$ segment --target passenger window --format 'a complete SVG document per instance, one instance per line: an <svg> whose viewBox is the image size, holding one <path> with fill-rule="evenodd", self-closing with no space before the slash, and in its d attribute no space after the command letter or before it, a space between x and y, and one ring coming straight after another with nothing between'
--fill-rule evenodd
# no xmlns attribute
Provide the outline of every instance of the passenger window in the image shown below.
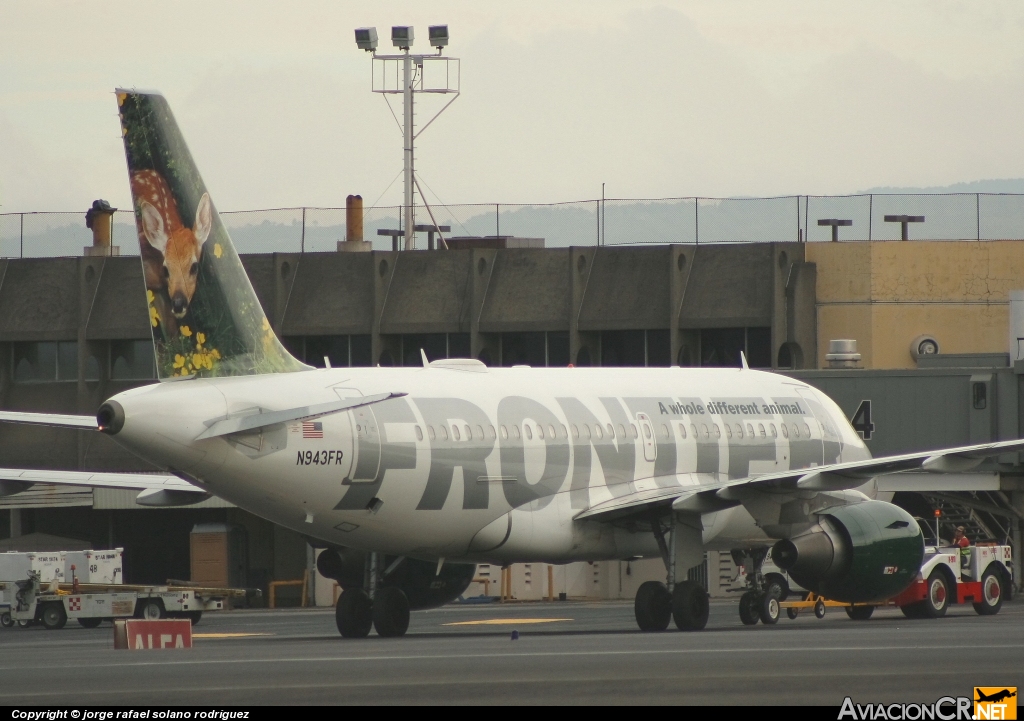
<svg viewBox="0 0 1024 721"><path fill-rule="evenodd" d="M453 424L452 429L453 440L457 441L461 440L460 436L460 432L457 426Z"/></svg>
<svg viewBox="0 0 1024 721"><path fill-rule="evenodd" d="M752 424L751 423L747 423L746 425L747 435L751 437L752 438L755 436Z"/></svg>
<svg viewBox="0 0 1024 721"><path fill-rule="evenodd" d="M812 437L811 431L809 425L806 423L804 423L803 426L804 431L807 437L810 438Z"/></svg>
<svg viewBox="0 0 1024 721"><path fill-rule="evenodd" d="M574 439L578 439L580 436L578 427L575 423L572 426L572 434Z"/></svg>
<svg viewBox="0 0 1024 721"><path fill-rule="evenodd" d="M594 434L597 439L603 439L603 430L600 424L595 424L594 429Z"/></svg>
<svg viewBox="0 0 1024 721"><path fill-rule="evenodd" d="M471 428L468 424L464 426L466 439L468 441L472 440L473 437Z"/></svg>
<svg viewBox="0 0 1024 721"><path fill-rule="evenodd" d="M737 436L738 438L742 439L744 436L742 424L739 423L735 424L735 425Z"/></svg>
<svg viewBox="0 0 1024 721"><path fill-rule="evenodd" d="M478 425L477 430L477 437L480 439L484 439L485 435L484 436L484 431L482 426Z"/></svg>
<svg viewBox="0 0 1024 721"><path fill-rule="evenodd" d="M549 424L548 430L548 434L551 439L554 439L556 436L555 430L553 426Z"/></svg>
<svg viewBox="0 0 1024 721"><path fill-rule="evenodd" d="M418 424L415 427L415 433L417 441L422 441L423 439L423 433L421 428Z"/></svg>
<svg viewBox="0 0 1024 721"><path fill-rule="evenodd" d="M513 427L512 425L512 432L514 436L515 439L519 439L521 438L521 434L520 429L518 425L514 425Z"/></svg>
<svg viewBox="0 0 1024 721"><path fill-rule="evenodd" d="M610 423L606 425L606 428L607 434L609 438L614 438L614 429L611 423Z"/></svg>
<svg viewBox="0 0 1024 721"><path fill-rule="evenodd" d="M488 428L489 438L493 440L494 439L496 438L496 434L495 429L493 425L489 425Z"/></svg>
<svg viewBox="0 0 1024 721"><path fill-rule="evenodd" d="M696 441L699 437L696 425L691 423L691 427L692 435Z"/></svg>
<svg viewBox="0 0 1024 721"><path fill-rule="evenodd" d="M766 430L764 426L764 425L759 423L758 426L759 434L762 438L766 437Z"/></svg>
<svg viewBox="0 0 1024 721"><path fill-rule="evenodd" d="M432 425L428 425L427 430L429 439L432 441L436 439L436 436L434 428Z"/></svg>
<svg viewBox="0 0 1024 721"><path fill-rule="evenodd" d="M619 424L618 426L619 436L622 438L626 438L626 433L623 424Z"/></svg>
<svg viewBox="0 0 1024 721"><path fill-rule="evenodd" d="M660 429L662 438L667 439L671 436L668 428L665 424L661 424Z"/></svg>
<svg viewBox="0 0 1024 721"><path fill-rule="evenodd" d="M591 429L589 424L583 424L583 432L585 440L591 440Z"/></svg>
<svg viewBox="0 0 1024 721"><path fill-rule="evenodd" d="M502 439L508 439L508 433L507 429L505 425L501 425L500 428L501 435Z"/></svg>
<svg viewBox="0 0 1024 721"><path fill-rule="evenodd" d="M631 435L633 439L637 439L638 438L638 434L636 426L632 423L630 426L631 431Z"/></svg>
<svg viewBox="0 0 1024 721"><path fill-rule="evenodd" d="M708 427L706 424L702 424L701 428L702 432L702 436L706 439L710 438L709 437L709 432Z"/></svg>
<svg viewBox="0 0 1024 721"><path fill-rule="evenodd" d="M537 434L539 439L543 439L545 438L543 425L542 424L538 424L537 430Z"/></svg>
<svg viewBox="0 0 1024 721"><path fill-rule="evenodd" d="M794 434L796 438L800 438L801 436L799 425L799 424L794 423L793 428Z"/></svg>
<svg viewBox="0 0 1024 721"><path fill-rule="evenodd" d="M533 436L531 427L529 423L524 423L524 429L525 435L528 440L532 440Z"/></svg>
<svg viewBox="0 0 1024 721"><path fill-rule="evenodd" d="M562 438L568 438L568 432L565 426L566 425L560 425L561 435Z"/></svg>
<svg viewBox="0 0 1024 721"><path fill-rule="evenodd" d="M773 438L777 438L777 431L776 427L773 423L769 425L770 433L771 437Z"/></svg>
<svg viewBox="0 0 1024 721"><path fill-rule="evenodd" d="M685 424L679 422L678 427L681 439L687 439L687 433L686 429Z"/></svg>
<svg viewBox="0 0 1024 721"><path fill-rule="evenodd" d="M448 439L447 426L441 425L439 429L442 440L447 441Z"/></svg>
<svg viewBox="0 0 1024 721"><path fill-rule="evenodd" d="M724 425L726 432L727 438L731 439L733 437L732 428L728 423L724 423Z"/></svg>
<svg viewBox="0 0 1024 721"><path fill-rule="evenodd" d="M716 422L716 424L713 424L714 436L718 440L721 436L721 432L719 427Z"/></svg>
<svg viewBox="0 0 1024 721"><path fill-rule="evenodd" d="M789 438L789 434L787 426L785 423L780 423L783 437L788 439Z"/></svg>

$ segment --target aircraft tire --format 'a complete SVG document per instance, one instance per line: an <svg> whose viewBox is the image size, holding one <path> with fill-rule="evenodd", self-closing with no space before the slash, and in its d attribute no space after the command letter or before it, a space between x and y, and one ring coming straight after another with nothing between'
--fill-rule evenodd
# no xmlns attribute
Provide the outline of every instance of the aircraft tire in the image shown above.
<svg viewBox="0 0 1024 721"><path fill-rule="evenodd" d="M87 629L93 629L98 627L101 625L103 618L80 618L77 619L80 626Z"/></svg>
<svg viewBox="0 0 1024 721"><path fill-rule="evenodd" d="M773 584L769 589L762 597L758 599L758 615L762 623L766 625L775 625L778 621L781 615L781 610L779 596L779 589Z"/></svg>
<svg viewBox="0 0 1024 721"><path fill-rule="evenodd" d="M946 575L939 569L934 569L927 581L927 595L922 605L923 615L927 618L939 618L945 615L949 602L950 587Z"/></svg>
<svg viewBox="0 0 1024 721"><path fill-rule="evenodd" d="M676 584L672 596L672 616L677 628L682 631L696 631L704 629L709 617L709 601L707 592L700 584L687 580Z"/></svg>
<svg viewBox="0 0 1024 721"><path fill-rule="evenodd" d="M672 618L673 603L672 598L664 584L656 581L648 581L640 585L636 595L634 606L636 621L641 631L648 632L654 632L666 630Z"/></svg>
<svg viewBox="0 0 1024 721"><path fill-rule="evenodd" d="M739 603L739 613L741 621L745 625L756 625L760 621L758 607L758 594L754 591L748 591L741 595Z"/></svg>
<svg viewBox="0 0 1024 721"><path fill-rule="evenodd" d="M778 600L781 602L786 600L790 592L789 585L785 577L777 573L770 573L765 576L765 587L767 593L771 593L773 588L776 587Z"/></svg>
<svg viewBox="0 0 1024 721"><path fill-rule="evenodd" d="M1003 591L1004 585L1001 573L991 568L986 570L981 579L982 595L982 600L973 604L975 611L980 615L994 615L998 613L1001 607L1004 595Z"/></svg>
<svg viewBox="0 0 1024 721"><path fill-rule="evenodd" d="M870 619L874 610L874 606L848 606L844 608L850 619L862 621Z"/></svg>
<svg viewBox="0 0 1024 721"><path fill-rule="evenodd" d="M403 591L396 587L385 587L378 590L372 605L372 621L377 634L382 637L399 637L404 635L408 629L410 618L409 602Z"/></svg>
<svg viewBox="0 0 1024 721"><path fill-rule="evenodd" d="M360 588L352 588L343 591L336 606L336 624L341 635L346 638L364 638L368 636L373 624L372 602L366 591Z"/></svg>

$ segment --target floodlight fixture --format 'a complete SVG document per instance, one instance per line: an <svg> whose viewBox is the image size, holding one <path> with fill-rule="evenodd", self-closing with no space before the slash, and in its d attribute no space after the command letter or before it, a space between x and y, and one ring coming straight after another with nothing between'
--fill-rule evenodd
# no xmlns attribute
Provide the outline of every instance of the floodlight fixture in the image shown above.
<svg viewBox="0 0 1024 721"><path fill-rule="evenodd" d="M448 44L449 40L448 25L434 25L429 27L429 41L431 46L438 49L439 51Z"/></svg>
<svg viewBox="0 0 1024 721"><path fill-rule="evenodd" d="M375 52L378 45L378 39L377 32L375 27L365 27L355 29L355 37L358 48L368 52Z"/></svg>
<svg viewBox="0 0 1024 721"><path fill-rule="evenodd" d="M832 218L830 219L818 219L817 224L820 226L831 226L832 242L838 242L838 227L848 227L853 225L852 219L838 219Z"/></svg>
<svg viewBox="0 0 1024 721"><path fill-rule="evenodd" d="M393 46L400 49L407 50L412 47L414 40L414 28L411 26L393 26L391 34Z"/></svg>

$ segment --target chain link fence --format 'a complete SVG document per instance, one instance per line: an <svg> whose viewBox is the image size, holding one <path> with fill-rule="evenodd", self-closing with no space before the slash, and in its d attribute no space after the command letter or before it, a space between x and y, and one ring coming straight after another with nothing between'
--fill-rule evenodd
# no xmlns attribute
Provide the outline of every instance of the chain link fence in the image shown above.
<svg viewBox="0 0 1024 721"><path fill-rule="evenodd" d="M839 241L900 240L902 225L885 216L923 216L925 221L909 223L908 239L947 240L987 240L1024 239L1024 194L959 194L873 194L838 196L789 196L769 198L691 198L590 200L545 204L461 204L416 207L417 224L451 226L445 237L476 236L509 236L544 239L546 247L683 243L830 242L833 228L818 220L851 221L837 229ZM299 252L331 252L346 236L346 209L305 207L221 212L220 216L240 253ZM85 225L84 212L0 213L0 257L43 257L80 256L93 239ZM402 208L396 205L364 208L364 237L378 250L392 249L392 239L377 231L401 229ZM112 241L122 255L139 255L133 213L122 210L115 213ZM426 247L425 233L418 233L417 247Z"/></svg>

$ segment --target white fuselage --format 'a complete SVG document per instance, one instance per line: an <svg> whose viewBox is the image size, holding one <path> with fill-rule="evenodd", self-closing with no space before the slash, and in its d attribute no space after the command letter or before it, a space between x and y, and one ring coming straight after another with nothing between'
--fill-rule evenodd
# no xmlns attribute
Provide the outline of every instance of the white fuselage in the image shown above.
<svg viewBox="0 0 1024 721"><path fill-rule="evenodd" d="M212 493L269 520L329 544L429 559L563 562L654 555L658 550L652 533L621 524L573 520L582 510L626 493L669 487L695 488L727 479L868 458L869 452L837 406L821 392L785 376L743 369L545 368L492 368L442 363L423 368L343 368L260 376L166 382L125 392L114 398L125 410L125 424L114 439L159 466L197 481ZM232 415L280 410L387 392L402 392L405 396L303 422L281 424L243 435L194 440L213 422ZM769 541L743 505L703 517L705 547L730 548Z"/></svg>

